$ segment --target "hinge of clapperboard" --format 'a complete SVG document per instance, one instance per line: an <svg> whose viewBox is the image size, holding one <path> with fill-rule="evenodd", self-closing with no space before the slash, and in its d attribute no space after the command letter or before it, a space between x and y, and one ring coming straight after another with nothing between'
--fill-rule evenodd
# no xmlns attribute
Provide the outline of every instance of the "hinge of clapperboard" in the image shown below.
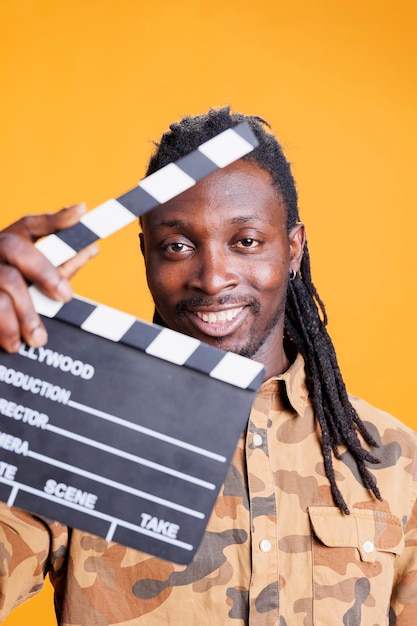
<svg viewBox="0 0 417 626"><path fill-rule="evenodd" d="M136 187L115 199L110 199L85 214L77 225L39 240L36 245L54 266L58 266L70 259L90 243L107 237L130 223L148 211L164 203L190 188L206 176L248 154L258 145L258 141L248 124L243 122L203 143L194 151L141 180ZM244 389L256 390L262 381L264 367L260 364L235 354L218 351L217 362L213 363L213 350L208 358L204 358L207 348L196 339L147 323L119 310L77 296L68 304L51 300L40 293L35 287L31 285L30 290L36 311L43 316L62 320L94 334L135 347L152 355L180 365L189 365L215 378Z"/></svg>

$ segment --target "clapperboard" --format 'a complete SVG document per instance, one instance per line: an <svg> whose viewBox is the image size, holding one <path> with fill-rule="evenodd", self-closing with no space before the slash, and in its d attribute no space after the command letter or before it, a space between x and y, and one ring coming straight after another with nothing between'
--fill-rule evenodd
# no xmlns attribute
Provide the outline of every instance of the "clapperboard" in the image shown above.
<svg viewBox="0 0 417 626"><path fill-rule="evenodd" d="M37 349L23 346L18 355L0 354L0 499L9 504L180 564L189 563L197 550L241 432L245 427L254 396L263 378L264 366L238 355L222 351L174 331L141 321L131 315L76 296L66 305L49 299L30 287L36 310L42 315L49 337L47 346ZM216 136L185 157L142 180L131 192L102 204L85 215L76 226L41 240L37 246L57 267L91 242L108 236L142 214L191 187L203 177L250 152L258 142L245 122Z"/></svg>

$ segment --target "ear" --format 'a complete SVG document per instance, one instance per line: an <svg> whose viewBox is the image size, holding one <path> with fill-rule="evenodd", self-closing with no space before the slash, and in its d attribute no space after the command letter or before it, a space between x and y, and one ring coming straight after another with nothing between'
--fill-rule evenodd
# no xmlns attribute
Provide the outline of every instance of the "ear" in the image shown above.
<svg viewBox="0 0 417 626"><path fill-rule="evenodd" d="M300 268L305 242L306 240L304 223L298 222L291 230L289 234L290 252L290 267L297 272Z"/></svg>
<svg viewBox="0 0 417 626"><path fill-rule="evenodd" d="M141 231L138 236L139 236L140 246L141 252L143 257L145 257L145 247L143 234Z"/></svg>

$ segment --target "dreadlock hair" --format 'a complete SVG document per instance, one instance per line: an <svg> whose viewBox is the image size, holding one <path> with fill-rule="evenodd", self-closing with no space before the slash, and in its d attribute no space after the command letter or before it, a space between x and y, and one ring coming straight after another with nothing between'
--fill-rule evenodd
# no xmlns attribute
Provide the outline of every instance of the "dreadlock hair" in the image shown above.
<svg viewBox="0 0 417 626"><path fill-rule="evenodd" d="M311 279L309 250L306 242L300 268L295 279L288 282L284 329L285 337L292 341L305 360L307 385L312 402L315 417L321 428L321 444L326 475L330 483L333 500L342 512L349 515L349 510L336 483L332 457L340 458L338 447L344 445L355 461L363 483L377 498L381 498L375 479L365 464L380 462L362 446L358 436L358 431L369 446L378 447L377 442L373 439L350 402L338 364L334 347L326 328L327 316L324 305ZM259 145L242 159L254 162L270 174L272 183L285 202L287 210L287 232L291 230L299 221L297 192L290 165L268 123L260 117L232 113L229 106L218 109L210 109L206 114L185 117L177 123L171 124L170 129L162 137L148 165L147 175L197 149L200 144L210 139L219 133L244 121L248 123L259 141ZM163 323L157 311L153 321Z"/></svg>

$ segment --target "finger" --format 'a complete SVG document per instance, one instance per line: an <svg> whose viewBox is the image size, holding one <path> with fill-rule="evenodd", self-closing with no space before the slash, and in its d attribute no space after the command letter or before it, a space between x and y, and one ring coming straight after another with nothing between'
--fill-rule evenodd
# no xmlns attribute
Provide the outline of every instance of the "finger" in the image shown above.
<svg viewBox="0 0 417 626"><path fill-rule="evenodd" d="M0 232L0 346L11 352L18 350L22 339L31 346L38 347L46 342L47 337L45 328L35 310L27 288L27 282L35 284L45 295L65 302L72 297L72 290L68 279L98 251L95 244L80 253L76 257L61 268L55 268L33 244L40 237L74 225L85 212L85 205L81 204L63 209L57 213L25 217Z"/></svg>
<svg viewBox="0 0 417 626"><path fill-rule="evenodd" d="M0 268L0 285L4 283L7 285L8 291L6 291L0 287L0 346L8 352L16 352L19 348L23 338L25 342L32 346L37 347L44 344L47 340L47 335L44 327L38 315L35 311L25 282L20 274L15 268L4 266Z"/></svg>
<svg viewBox="0 0 417 626"><path fill-rule="evenodd" d="M99 251L99 246L95 243L93 243L88 246L82 250L74 257L73 257L65 263L60 266L60 271L62 278L69 279L73 277L89 260L93 258L97 255Z"/></svg>
<svg viewBox="0 0 417 626"><path fill-rule="evenodd" d="M12 297L12 301L16 299L12 292L16 284L7 282L11 275L3 270L8 268L12 268L18 271L26 281L35 284L44 294L56 299L66 301L72 296L72 291L67 281L61 276L58 268L54 267L39 250L24 238L17 234L8 232L7 234L2 233L0 236L0 248L4 262L0 264L1 274L0 287Z"/></svg>
<svg viewBox="0 0 417 626"><path fill-rule="evenodd" d="M50 234L59 230L70 227L78 222L80 217L85 211L85 204L79 204L62 210L54 214L34 216L26 216L0 233L0 258L8 264L17 268L28 282L35 284L45 295L58 300L67 301L72 297L72 289L67 279L67 275L54 266L32 243L41 235ZM74 264L75 268L80 267L80 260ZM91 258L92 252L91 250L87 258ZM6 287L5 292L10 291Z"/></svg>
<svg viewBox="0 0 417 626"><path fill-rule="evenodd" d="M42 237L70 227L75 225L86 212L86 206L83 202L69 207L66 207L55 213L50 213L38 215L32 215L26 216L11 225L2 232L6 233L15 233L34 241Z"/></svg>

